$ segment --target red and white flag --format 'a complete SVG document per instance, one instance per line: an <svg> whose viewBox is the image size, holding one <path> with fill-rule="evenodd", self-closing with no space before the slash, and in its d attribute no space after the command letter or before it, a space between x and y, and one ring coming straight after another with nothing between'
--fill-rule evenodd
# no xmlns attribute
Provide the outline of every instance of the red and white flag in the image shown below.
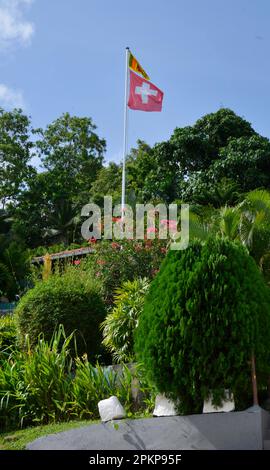
<svg viewBox="0 0 270 470"><path fill-rule="evenodd" d="M128 107L135 110L147 111L149 112L162 110L163 92L152 83L139 76L130 70L130 91L129 96Z"/></svg>

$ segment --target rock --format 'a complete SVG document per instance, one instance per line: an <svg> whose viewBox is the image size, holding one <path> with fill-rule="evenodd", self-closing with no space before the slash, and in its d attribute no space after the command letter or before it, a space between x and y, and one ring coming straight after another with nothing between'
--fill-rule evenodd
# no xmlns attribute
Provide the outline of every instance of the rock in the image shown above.
<svg viewBox="0 0 270 470"><path fill-rule="evenodd" d="M160 394L156 396L155 403L155 408L153 414L153 416L176 416L177 414L174 403L163 395Z"/></svg>
<svg viewBox="0 0 270 470"><path fill-rule="evenodd" d="M116 396L111 396L110 398L99 401L98 406L100 416L102 421L105 422L112 420L124 418L126 414L124 409L123 407Z"/></svg>
<svg viewBox="0 0 270 470"><path fill-rule="evenodd" d="M204 403L203 409L203 413L225 412L235 411L235 404L233 394L230 394L229 390L225 390L225 398L222 402L221 406L217 407L213 405L211 394L209 400L205 400Z"/></svg>

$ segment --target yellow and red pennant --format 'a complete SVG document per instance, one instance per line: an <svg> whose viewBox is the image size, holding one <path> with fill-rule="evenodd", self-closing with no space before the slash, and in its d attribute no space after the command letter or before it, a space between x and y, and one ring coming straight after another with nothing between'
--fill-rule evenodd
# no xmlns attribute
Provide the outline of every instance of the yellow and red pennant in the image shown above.
<svg viewBox="0 0 270 470"><path fill-rule="evenodd" d="M137 60L130 51L129 56L129 68L136 72L137 73L143 76L146 80L150 80L150 78L142 67Z"/></svg>

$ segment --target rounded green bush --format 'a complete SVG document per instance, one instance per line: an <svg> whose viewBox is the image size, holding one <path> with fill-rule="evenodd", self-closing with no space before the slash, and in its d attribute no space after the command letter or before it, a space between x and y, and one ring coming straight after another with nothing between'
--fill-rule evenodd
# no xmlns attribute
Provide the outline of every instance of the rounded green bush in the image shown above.
<svg viewBox="0 0 270 470"><path fill-rule="evenodd" d="M51 275L47 280L37 283L33 289L29 290L21 300L15 311L17 319L21 343L23 343L26 334L28 334L32 345L36 343L39 335L43 333L46 340L50 340L56 328L61 324L63 325L67 335L71 334L76 329L76 334L77 350L79 355L87 353L90 361L100 352L102 338L100 331L100 323L105 319L105 307L100 294L100 285L91 279L84 273L74 268L69 270L63 275Z"/></svg>
<svg viewBox="0 0 270 470"><path fill-rule="evenodd" d="M269 372L270 310L270 298L269 291L254 261L247 253L244 247L223 239L209 239L205 244L194 242L184 251L170 251L159 272L151 285L135 336L135 347L138 359L144 364L149 379L157 386L158 390L176 400L181 411L185 413L201 411L203 400L213 394L215 403L220 403L225 388L234 393L237 406L241 408L241 401L245 397L252 396L250 362L252 352L256 357L257 373L259 386Z"/></svg>

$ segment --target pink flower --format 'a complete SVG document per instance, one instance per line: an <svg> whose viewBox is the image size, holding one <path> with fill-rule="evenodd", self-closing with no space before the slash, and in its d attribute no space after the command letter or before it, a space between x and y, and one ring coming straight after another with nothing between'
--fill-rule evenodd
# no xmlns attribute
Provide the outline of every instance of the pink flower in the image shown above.
<svg viewBox="0 0 270 470"><path fill-rule="evenodd" d="M147 233L156 233L158 230L154 227L151 227L147 228Z"/></svg>
<svg viewBox="0 0 270 470"><path fill-rule="evenodd" d="M160 220L161 225L165 225L170 229L174 230L175 232L177 229L177 221L173 220L162 219L161 222Z"/></svg>
<svg viewBox="0 0 270 470"><path fill-rule="evenodd" d="M80 265L81 261L79 260L74 260L73 264L76 265Z"/></svg>

